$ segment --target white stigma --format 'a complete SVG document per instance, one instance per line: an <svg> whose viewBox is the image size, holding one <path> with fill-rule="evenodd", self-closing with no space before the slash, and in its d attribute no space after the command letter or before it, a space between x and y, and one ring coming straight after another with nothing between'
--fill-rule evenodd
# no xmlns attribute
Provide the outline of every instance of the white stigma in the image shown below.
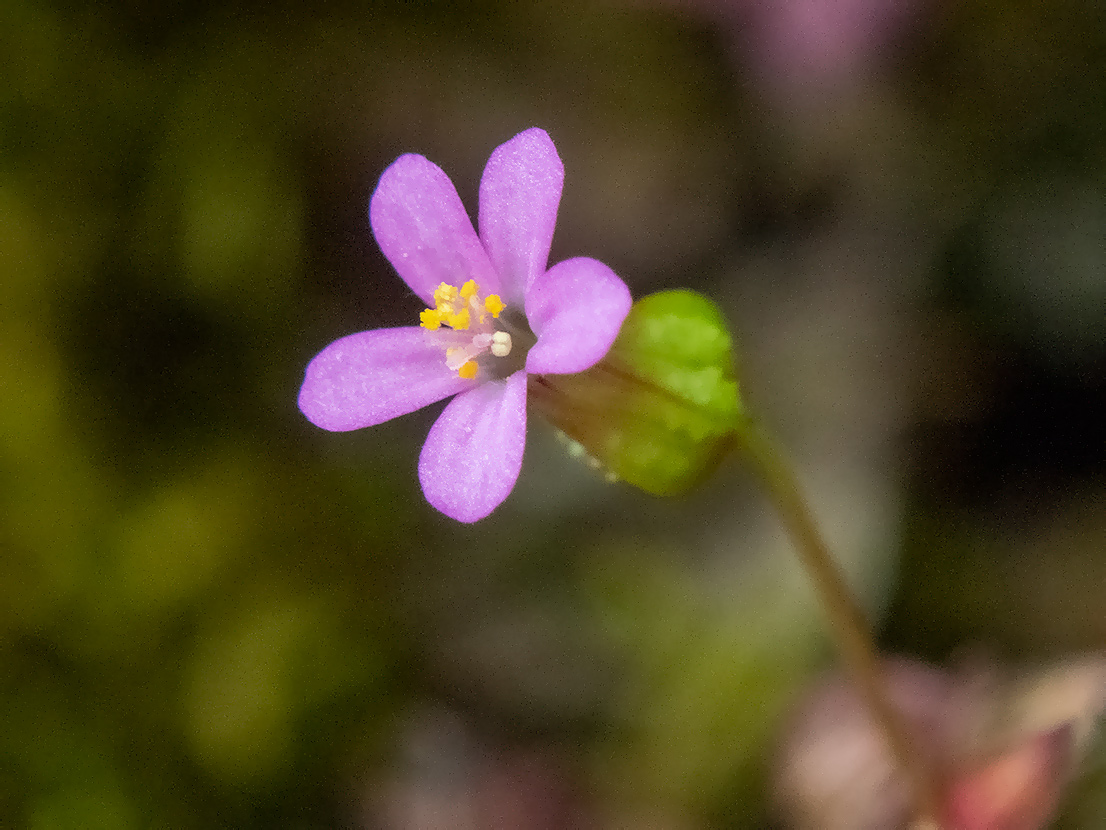
<svg viewBox="0 0 1106 830"><path fill-rule="evenodd" d="M504 331L496 331L492 336L490 350L493 356L498 357L504 357L511 353L512 346L512 342L510 334Z"/></svg>

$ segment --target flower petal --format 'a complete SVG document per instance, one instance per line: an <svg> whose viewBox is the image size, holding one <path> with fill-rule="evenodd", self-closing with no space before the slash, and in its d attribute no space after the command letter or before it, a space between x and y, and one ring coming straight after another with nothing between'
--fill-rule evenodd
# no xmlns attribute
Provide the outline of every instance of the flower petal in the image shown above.
<svg viewBox="0 0 1106 830"><path fill-rule="evenodd" d="M459 396L449 403L430 431L420 456L418 471L424 494L429 503L444 514L462 522L474 522L489 515L511 492L520 472L525 442L526 416L526 372L518 371L504 381L489 381Z"/></svg>
<svg viewBox="0 0 1106 830"><path fill-rule="evenodd" d="M371 199L369 214L374 235L382 251L407 285L429 306L433 306L433 291L442 282L457 286L474 278L485 294L502 292L500 282L451 181L439 167L420 155L408 154L402 156L386 169Z"/></svg>
<svg viewBox="0 0 1106 830"><path fill-rule="evenodd" d="M525 310L530 325L538 339L527 355L526 371L530 373L568 374L583 371L598 362L611 347L632 304L630 292L624 282L605 264L590 258L574 258L557 264L536 281L526 296Z"/></svg>
<svg viewBox="0 0 1106 830"><path fill-rule="evenodd" d="M480 237L501 280L509 302L519 302L535 278L544 272L547 264L563 183L563 165L550 138L544 130L533 128L518 135L495 150L486 165L480 185L479 218Z"/></svg>
<svg viewBox="0 0 1106 830"><path fill-rule="evenodd" d="M381 423L475 386L475 381L463 379L446 367L442 348L434 343L430 333L419 327L402 327L357 333L332 342L309 363L299 397L299 408L312 423L330 431L346 431Z"/></svg>

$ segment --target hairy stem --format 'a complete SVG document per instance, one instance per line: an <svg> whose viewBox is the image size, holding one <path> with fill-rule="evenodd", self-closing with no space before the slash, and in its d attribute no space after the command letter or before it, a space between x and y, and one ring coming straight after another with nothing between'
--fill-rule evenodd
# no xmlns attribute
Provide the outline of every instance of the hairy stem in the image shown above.
<svg viewBox="0 0 1106 830"><path fill-rule="evenodd" d="M799 488L792 470L768 436L751 419L744 419L737 429L738 442L762 480L812 580L829 620L831 633L850 673L897 763L910 782L915 799L917 828L939 828L937 783L916 747L908 725L890 700L879 664L871 630L863 613L856 603L816 524Z"/></svg>

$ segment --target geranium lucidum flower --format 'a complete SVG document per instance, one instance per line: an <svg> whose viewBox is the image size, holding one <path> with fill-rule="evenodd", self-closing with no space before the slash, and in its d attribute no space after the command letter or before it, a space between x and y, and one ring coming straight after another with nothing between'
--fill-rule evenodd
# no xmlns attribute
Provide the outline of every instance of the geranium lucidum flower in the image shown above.
<svg viewBox="0 0 1106 830"><path fill-rule="evenodd" d="M563 166L549 135L536 127L518 135L492 152L481 179L478 237L453 185L441 169L420 155L402 155L384 173L370 202L370 222L378 244L405 283L428 305L418 326L374 330L351 335L331 343L310 362L299 397L299 408L313 424L337 432L378 424L456 394L428 433L417 468L426 500L453 519L469 523L485 517L507 497L519 476L525 442L527 374L569 374L586 370L605 356L632 304L628 288L610 268L591 258L574 258L546 269L563 183Z"/></svg>

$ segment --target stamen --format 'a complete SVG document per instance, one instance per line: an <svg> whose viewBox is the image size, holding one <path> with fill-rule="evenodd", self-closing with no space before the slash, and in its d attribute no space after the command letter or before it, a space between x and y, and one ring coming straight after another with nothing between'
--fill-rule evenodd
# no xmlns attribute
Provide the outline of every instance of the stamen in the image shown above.
<svg viewBox="0 0 1106 830"><path fill-rule="evenodd" d="M457 288L443 282L439 286L434 292L433 298L437 307L441 309L442 306L450 306L456 301L459 292Z"/></svg>
<svg viewBox="0 0 1106 830"><path fill-rule="evenodd" d="M446 321L454 330L465 330L469 328L471 321L471 316L468 308L463 308L460 313L453 314L449 314Z"/></svg>
<svg viewBox="0 0 1106 830"><path fill-rule="evenodd" d="M446 350L446 367L457 372L466 362L469 362L471 355L468 349L460 347L453 347Z"/></svg>
<svg viewBox="0 0 1106 830"><path fill-rule="evenodd" d="M461 334L450 334L445 341L456 344L446 349L446 366L463 378L471 380L479 371L478 357L489 352L495 357L505 357L511 353L513 344L511 334L505 331L495 331L487 317L497 318L507 306L498 295L490 295L486 298L481 297L479 286L474 279L469 279L458 288L443 282L433 291L434 308L428 308L420 313L420 325L430 331L436 331L445 325L457 332L471 332L471 341Z"/></svg>
<svg viewBox="0 0 1106 830"><path fill-rule="evenodd" d="M492 317L498 319L499 314L506 306L498 295L493 294L486 298L484 304L486 310L492 314Z"/></svg>
<svg viewBox="0 0 1106 830"><path fill-rule="evenodd" d="M440 328L443 321L441 312L435 309L427 309L420 313L420 325L427 330L434 331Z"/></svg>

